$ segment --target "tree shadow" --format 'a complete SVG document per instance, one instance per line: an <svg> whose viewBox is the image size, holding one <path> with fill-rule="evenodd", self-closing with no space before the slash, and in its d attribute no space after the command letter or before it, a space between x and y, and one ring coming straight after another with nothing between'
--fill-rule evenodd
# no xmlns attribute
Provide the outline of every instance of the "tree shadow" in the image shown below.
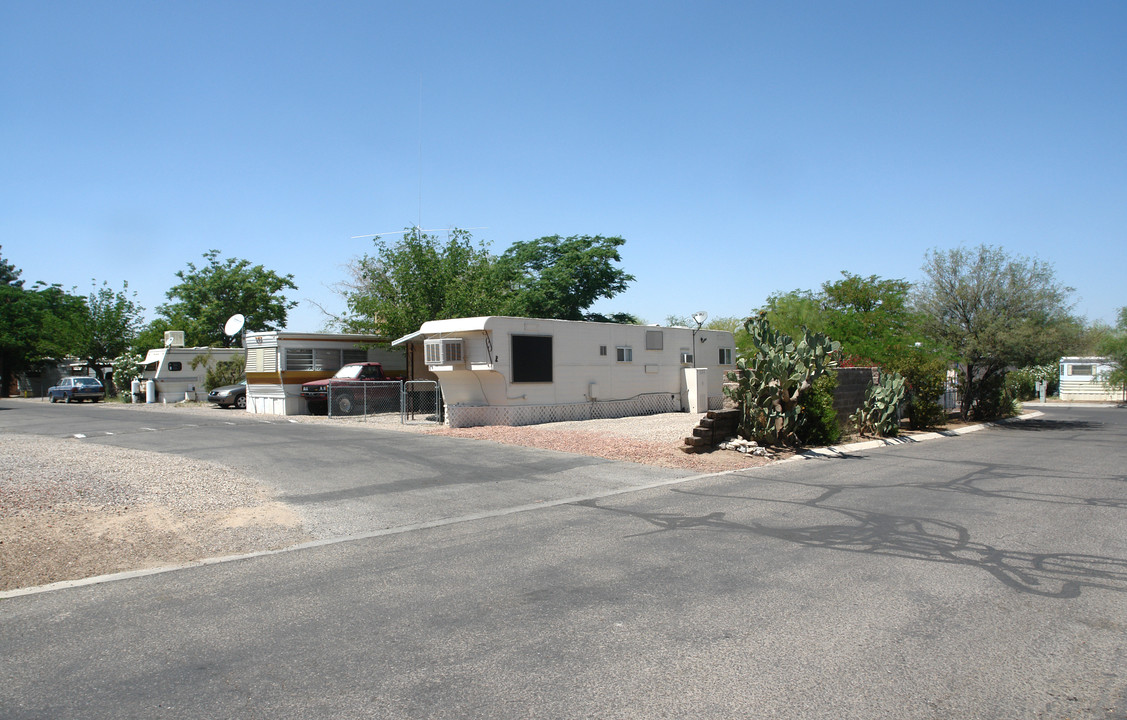
<svg viewBox="0 0 1127 720"><path fill-rule="evenodd" d="M1015 591L1053 598L1075 598L1086 588L1127 592L1127 559L1074 553L1034 553L1005 549L974 540L966 528L955 523L932 518L889 514L829 504L828 500L849 489L873 489L884 486L854 486L832 487L795 483L824 490L817 498L802 501L720 495L676 489L681 494L789 505L834 513L842 518L843 522L790 527L730 521L724 512L712 512L699 516L670 513L637 511L603 505L597 500L580 501L576 505L631 517L653 526L652 530L628 536L633 537L665 532L708 531L755 535L815 548L971 567L988 573ZM1115 507L1124 507L1123 501L1115 501Z"/></svg>
<svg viewBox="0 0 1127 720"><path fill-rule="evenodd" d="M1093 431L1105 428L1106 423L1082 420L1057 420L1041 418L1036 418L1017 422L1003 422L996 425L996 429L1031 432L1067 430L1071 431Z"/></svg>

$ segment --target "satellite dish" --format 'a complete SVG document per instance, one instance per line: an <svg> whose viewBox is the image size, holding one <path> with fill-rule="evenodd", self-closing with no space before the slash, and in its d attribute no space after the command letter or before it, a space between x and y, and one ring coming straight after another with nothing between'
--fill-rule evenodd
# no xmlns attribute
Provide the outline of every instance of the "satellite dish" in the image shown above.
<svg viewBox="0 0 1127 720"><path fill-rule="evenodd" d="M233 315L226 321L224 329L225 334L229 336L235 336L244 328L245 319L243 315L238 313Z"/></svg>
<svg viewBox="0 0 1127 720"><path fill-rule="evenodd" d="M708 317L708 313L705 311L698 311L692 315L692 319L696 322L699 328L706 321Z"/></svg>

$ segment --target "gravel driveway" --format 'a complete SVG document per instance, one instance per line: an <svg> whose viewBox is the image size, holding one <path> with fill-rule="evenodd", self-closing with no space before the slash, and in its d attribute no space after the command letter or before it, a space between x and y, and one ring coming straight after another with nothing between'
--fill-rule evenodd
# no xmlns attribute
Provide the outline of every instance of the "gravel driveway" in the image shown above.
<svg viewBox="0 0 1127 720"><path fill-rule="evenodd" d="M0 434L0 591L135 569L185 563L194 560L290 546L312 539L301 526L299 516L261 484L218 464L180 459L173 470L164 454L105 447L72 439ZM641 417L554 423L529 427L439 428L429 424L400 425L397 418L341 419L304 416L290 418L305 423L346 424L376 429L458 436L668 467L691 469L704 473L761 465L770 460L724 451L690 455L679 450L682 438L689 435L701 416L672 413ZM207 404L124 405L111 411L144 412L155 409L207 414L223 412Z"/></svg>

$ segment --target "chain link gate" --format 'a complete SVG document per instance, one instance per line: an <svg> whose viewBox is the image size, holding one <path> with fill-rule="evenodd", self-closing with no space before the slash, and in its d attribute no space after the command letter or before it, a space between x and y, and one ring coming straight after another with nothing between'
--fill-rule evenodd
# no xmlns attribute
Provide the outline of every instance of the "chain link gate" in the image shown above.
<svg viewBox="0 0 1127 720"><path fill-rule="evenodd" d="M438 381L420 380L403 382L403 400L401 412L401 423L405 424L409 422L432 422L441 424L444 420L443 413L443 406L440 387Z"/></svg>
<svg viewBox="0 0 1127 720"><path fill-rule="evenodd" d="M386 381L376 381L359 380L355 381L334 381L328 385L328 416L333 417L364 416L394 413L399 414L401 405L402 383L396 380Z"/></svg>

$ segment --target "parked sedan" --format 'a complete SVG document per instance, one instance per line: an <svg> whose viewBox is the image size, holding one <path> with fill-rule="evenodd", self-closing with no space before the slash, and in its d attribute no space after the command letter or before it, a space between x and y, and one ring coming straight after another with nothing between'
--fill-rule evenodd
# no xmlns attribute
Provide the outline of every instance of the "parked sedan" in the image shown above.
<svg viewBox="0 0 1127 720"><path fill-rule="evenodd" d="M208 401L216 404L222 407L235 407L241 409L245 409L247 404L246 395L246 380L236 384L219 387L210 391L208 395Z"/></svg>
<svg viewBox="0 0 1127 720"><path fill-rule="evenodd" d="M104 387L98 379L91 377L65 377L55 386L50 387L47 392L47 396L52 403L63 401L69 403L78 401L89 400L96 402L103 399L105 395Z"/></svg>

